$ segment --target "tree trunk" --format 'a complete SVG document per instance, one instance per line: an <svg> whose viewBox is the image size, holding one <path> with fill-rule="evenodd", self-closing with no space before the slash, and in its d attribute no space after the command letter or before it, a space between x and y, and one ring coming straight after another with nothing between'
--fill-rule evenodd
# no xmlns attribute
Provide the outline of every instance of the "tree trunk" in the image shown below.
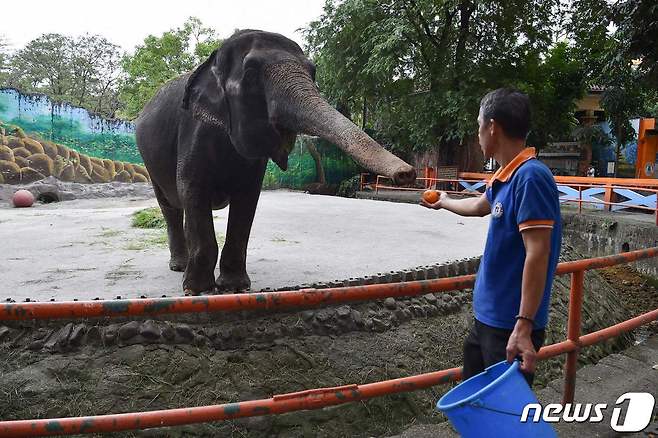
<svg viewBox="0 0 658 438"><path fill-rule="evenodd" d="M453 140L451 141L442 141L439 146L438 163L439 166L449 166L458 164L457 161L457 151L458 143Z"/></svg>
<svg viewBox="0 0 658 438"><path fill-rule="evenodd" d="M326 179L324 170L322 164L321 160L321 156L314 143L312 139L306 139L304 142L309 152L313 158L315 163L316 171L316 182L326 186Z"/></svg>
<svg viewBox="0 0 658 438"><path fill-rule="evenodd" d="M613 175L616 179L618 176L618 170L619 160L621 149L621 144L619 141L616 146L615 153L615 162L614 160L615 165L614 170L614 175Z"/></svg>
<svg viewBox="0 0 658 438"><path fill-rule="evenodd" d="M615 160L614 177L617 178L618 176L618 168L621 149L622 144L621 139L621 128L617 130L617 144L615 150Z"/></svg>

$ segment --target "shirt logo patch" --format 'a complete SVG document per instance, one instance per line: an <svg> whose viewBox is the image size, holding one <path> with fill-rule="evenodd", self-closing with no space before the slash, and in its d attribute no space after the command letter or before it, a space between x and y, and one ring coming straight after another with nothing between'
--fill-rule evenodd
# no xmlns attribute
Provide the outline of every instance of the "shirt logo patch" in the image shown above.
<svg viewBox="0 0 658 438"><path fill-rule="evenodd" d="M502 203L498 202L497 201L492 211L492 215L494 218L498 218L502 217L503 213L503 208Z"/></svg>

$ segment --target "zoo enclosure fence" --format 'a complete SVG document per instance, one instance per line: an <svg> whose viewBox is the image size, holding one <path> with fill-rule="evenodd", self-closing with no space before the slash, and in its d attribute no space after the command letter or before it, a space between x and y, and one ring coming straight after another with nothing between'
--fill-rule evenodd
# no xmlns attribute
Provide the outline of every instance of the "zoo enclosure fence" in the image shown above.
<svg viewBox="0 0 658 438"><path fill-rule="evenodd" d="M658 205L657 201L658 187L658 180L648 179L606 178L587 177L555 176L561 203L576 203L580 214L584 204L610 211L616 211L633 209L652 212L654 214L656 226L658 226ZM457 194L463 196L476 196L482 194L492 174L463 172L458 174L458 178L444 178L422 177L417 178L414 187L401 187L390 185L391 178L379 175L369 181L369 174L362 173L360 179L360 191L369 188L377 193L382 190L421 192L428 189L439 189L451 194Z"/></svg>
<svg viewBox="0 0 658 438"><path fill-rule="evenodd" d="M414 376L366 384L353 384L329 388L320 388L273 396L268 399L254 400L225 404L154 411L67 418L0 421L0 437L68 435L74 434L125 431L199 423L314 409L372 398L390 394L413 391L460 380L461 368L452 368ZM407 297L462 289L474 286L475 275L407 282L336 288L194 297L100 301L46 302L0 304L0 320L34 320L147 315L250 310L296 309L390 297ZM610 256L559 263L556 275L571 274L571 284L567 336L565 341L543 347L538 354L538 359L543 360L567 353L564 371L563 403L573 403L576 380L576 365L580 349L615 337L658 319L658 308L609 327L581 336L584 272L658 256L658 247L644 249Z"/></svg>

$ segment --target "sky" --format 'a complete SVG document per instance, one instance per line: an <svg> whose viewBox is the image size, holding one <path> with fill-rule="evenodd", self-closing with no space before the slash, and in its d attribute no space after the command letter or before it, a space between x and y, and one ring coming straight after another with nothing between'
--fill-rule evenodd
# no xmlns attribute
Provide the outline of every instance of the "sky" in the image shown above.
<svg viewBox="0 0 658 438"><path fill-rule="evenodd" d="M172 28L180 27L189 16L199 17L204 25L215 29L220 37L227 37L237 28L248 28L265 30L280 33L303 46L303 37L297 29L304 27L311 21L319 18L323 10L324 0L124 0L95 1L83 0L20 0L2 2L0 13L4 18L0 20L0 34L7 38L12 51L20 49L29 41L44 33L59 33L75 37L85 33L100 34L129 53L150 34L158 35ZM21 20L14 17L26 17Z"/></svg>

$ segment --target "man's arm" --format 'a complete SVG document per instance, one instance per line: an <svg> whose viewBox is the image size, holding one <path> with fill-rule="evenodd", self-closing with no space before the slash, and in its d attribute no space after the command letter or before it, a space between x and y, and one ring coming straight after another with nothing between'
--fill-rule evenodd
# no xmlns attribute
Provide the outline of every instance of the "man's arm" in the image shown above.
<svg viewBox="0 0 658 438"><path fill-rule="evenodd" d="M519 311L519 315L533 320L543 297L547 274L550 250L552 228L530 228L521 232L526 252L526 256L523 270L521 300ZM516 323L507 345L507 360L511 363L519 354L523 360L521 367L522 371L533 373L536 366L536 352L532 343L531 336L533 326L531 321L519 318Z"/></svg>
<svg viewBox="0 0 658 438"><path fill-rule="evenodd" d="M423 200L421 200L421 205L433 209L440 209L442 208L462 216L485 216L491 212L491 208L485 193L477 197L472 197L461 199L450 198L446 193L441 191L439 194L439 199L435 204L430 204Z"/></svg>

